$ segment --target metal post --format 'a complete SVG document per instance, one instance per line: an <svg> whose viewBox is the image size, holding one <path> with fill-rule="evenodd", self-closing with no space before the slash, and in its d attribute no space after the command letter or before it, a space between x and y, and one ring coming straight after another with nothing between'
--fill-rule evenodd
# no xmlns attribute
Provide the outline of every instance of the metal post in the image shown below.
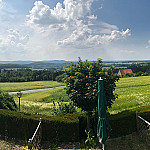
<svg viewBox="0 0 150 150"><path fill-rule="evenodd" d="M139 130L138 117L138 111L136 111L136 119L137 131L138 135L139 134Z"/></svg>
<svg viewBox="0 0 150 150"><path fill-rule="evenodd" d="M19 112L20 110L20 96L19 98Z"/></svg>
<svg viewBox="0 0 150 150"><path fill-rule="evenodd" d="M19 99L19 112L20 110L20 99L22 95L21 91L20 90L17 94L17 96Z"/></svg>
<svg viewBox="0 0 150 150"><path fill-rule="evenodd" d="M102 144L102 150L104 150L104 144Z"/></svg>

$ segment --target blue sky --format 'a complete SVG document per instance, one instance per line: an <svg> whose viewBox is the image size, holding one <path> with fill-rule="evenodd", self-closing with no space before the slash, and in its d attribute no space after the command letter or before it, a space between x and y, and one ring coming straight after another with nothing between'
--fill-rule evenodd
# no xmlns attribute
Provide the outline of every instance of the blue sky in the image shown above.
<svg viewBox="0 0 150 150"><path fill-rule="evenodd" d="M144 0L143 1L139 0L43 0L39 1L29 0L0 0L0 60L51 60L58 59L75 61L79 56L83 59L94 60L101 57L104 60L150 60L150 1Z"/></svg>

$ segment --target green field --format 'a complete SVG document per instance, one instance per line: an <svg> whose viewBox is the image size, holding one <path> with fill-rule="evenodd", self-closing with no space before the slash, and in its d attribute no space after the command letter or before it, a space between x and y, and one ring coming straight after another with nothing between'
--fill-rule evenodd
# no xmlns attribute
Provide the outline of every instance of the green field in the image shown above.
<svg viewBox="0 0 150 150"><path fill-rule="evenodd" d="M150 76L142 76L144 77L139 77L121 78L118 83L117 81L117 86L115 92L116 93L118 94L118 98L114 103L110 109L108 110L111 114L115 114L122 111L132 109L137 107L150 105ZM23 94L21 100L21 111L30 113L39 114L51 115L51 107L53 106L52 102L55 101L60 101L62 98L66 103L69 99L65 92L64 87L60 87L62 88L53 89L53 90L39 92L37 93ZM6 89L3 87L2 89L6 91L11 91L7 88L11 89L16 89L17 88L13 88L18 86L24 89L34 88L38 87L38 88L54 86L63 85L56 82L50 82L44 81L46 82L36 82L16 83L12 84L8 83L5 83ZM16 95L14 95L14 98L18 106L18 99ZM4 83L0 83L1 86ZM22 86L26 85L26 87ZM13 86L16 85L18 85L17 86Z"/></svg>
<svg viewBox="0 0 150 150"><path fill-rule="evenodd" d="M117 84L117 86L115 92L116 93L118 94L118 98L114 103L109 111L111 114L115 114L122 111L127 110L138 107L143 106L145 106L150 105L150 76L144 76L142 77L135 77L125 78L121 78Z"/></svg>
<svg viewBox="0 0 150 150"><path fill-rule="evenodd" d="M48 88L60 86L64 85L63 83L59 83L55 81L35 81L33 82L15 82L13 83L9 82L11 83L1 82L0 85L0 90L2 90L8 92L22 91L26 90L39 89Z"/></svg>
<svg viewBox="0 0 150 150"><path fill-rule="evenodd" d="M52 113L51 114L51 109L53 106L53 101L59 101L63 99L64 101L64 102L69 100L69 98L65 92L64 87L61 87L56 89L45 91L34 93L26 94L22 94L21 101L21 110L22 112L26 112L36 114L40 114L51 115ZM18 98L15 94L14 97L14 98L17 105L18 105Z"/></svg>

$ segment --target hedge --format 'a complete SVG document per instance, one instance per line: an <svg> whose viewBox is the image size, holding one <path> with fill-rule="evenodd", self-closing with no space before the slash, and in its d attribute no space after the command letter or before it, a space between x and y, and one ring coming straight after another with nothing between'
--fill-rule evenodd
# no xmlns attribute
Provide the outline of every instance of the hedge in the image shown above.
<svg viewBox="0 0 150 150"><path fill-rule="evenodd" d="M79 114L68 114L64 116L54 116L50 117L39 115L34 115L13 111L0 109L0 135L7 136L11 138L14 138L27 141L30 137L31 138L39 122L39 119L42 118L42 141L56 142L69 142L78 141L82 139L86 138L85 132L86 126L86 117L85 113ZM130 134L136 131L136 113L135 115L136 110L139 111L139 115L141 116L148 121L150 121L150 106L146 106L144 107L140 107L135 109L129 110L119 113L115 115L112 115L106 114L112 129L110 133L110 138L118 137ZM98 119L93 116L91 119L91 127L96 137L97 120Z"/></svg>
<svg viewBox="0 0 150 150"><path fill-rule="evenodd" d="M124 111L115 115L112 115L108 116L108 119L110 123L112 129L110 133L110 136L111 138L116 137L127 135L137 131L136 118L136 111L138 111L140 116L144 118L145 120L150 121L150 106L145 106L141 107L134 109Z"/></svg>
<svg viewBox="0 0 150 150"><path fill-rule="evenodd" d="M136 111L138 111L140 116L144 118L146 120L150 122L150 106L143 106L145 107L140 107L135 109L123 111L123 112L113 115L107 114L107 118L109 121L111 128L110 134L110 138L114 138L130 134L134 132L136 132L137 128L136 127ZM85 138L86 138L85 130L86 128L86 116L83 116L79 118L79 130L81 134L80 135L80 139ZM90 120L90 127L93 131L94 136L96 137L97 135L97 118L94 116L92 116Z"/></svg>
<svg viewBox="0 0 150 150"><path fill-rule="evenodd" d="M56 140L62 142L78 141L79 133L78 119L76 117L72 118L71 116L57 117L51 116L53 117L48 117L39 115L35 115L27 114L24 113L0 109L0 135L7 136L10 138L15 138L21 140L26 140L26 141L30 138L31 138L39 122L39 119L42 118L42 141L46 141L55 142Z"/></svg>

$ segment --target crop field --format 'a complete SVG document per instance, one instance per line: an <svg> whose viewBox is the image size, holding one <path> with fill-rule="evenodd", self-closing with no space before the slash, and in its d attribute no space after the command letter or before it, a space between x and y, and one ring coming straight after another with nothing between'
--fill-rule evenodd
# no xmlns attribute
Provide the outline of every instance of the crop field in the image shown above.
<svg viewBox="0 0 150 150"><path fill-rule="evenodd" d="M116 85L117 85L115 92L117 95L118 93L118 98L114 103L109 111L111 114L115 114L122 111L127 110L138 107L143 106L145 106L150 105L150 76L143 76L141 77L135 77L125 78L121 78Z"/></svg>
<svg viewBox="0 0 150 150"><path fill-rule="evenodd" d="M4 82L5 83L1 82L0 85L0 90L2 90L8 92L22 91L27 90L37 89L50 88L64 85L63 83L59 83L55 81L36 81L32 82L15 82L13 83L9 82L11 83L6 82L8 83Z"/></svg>

